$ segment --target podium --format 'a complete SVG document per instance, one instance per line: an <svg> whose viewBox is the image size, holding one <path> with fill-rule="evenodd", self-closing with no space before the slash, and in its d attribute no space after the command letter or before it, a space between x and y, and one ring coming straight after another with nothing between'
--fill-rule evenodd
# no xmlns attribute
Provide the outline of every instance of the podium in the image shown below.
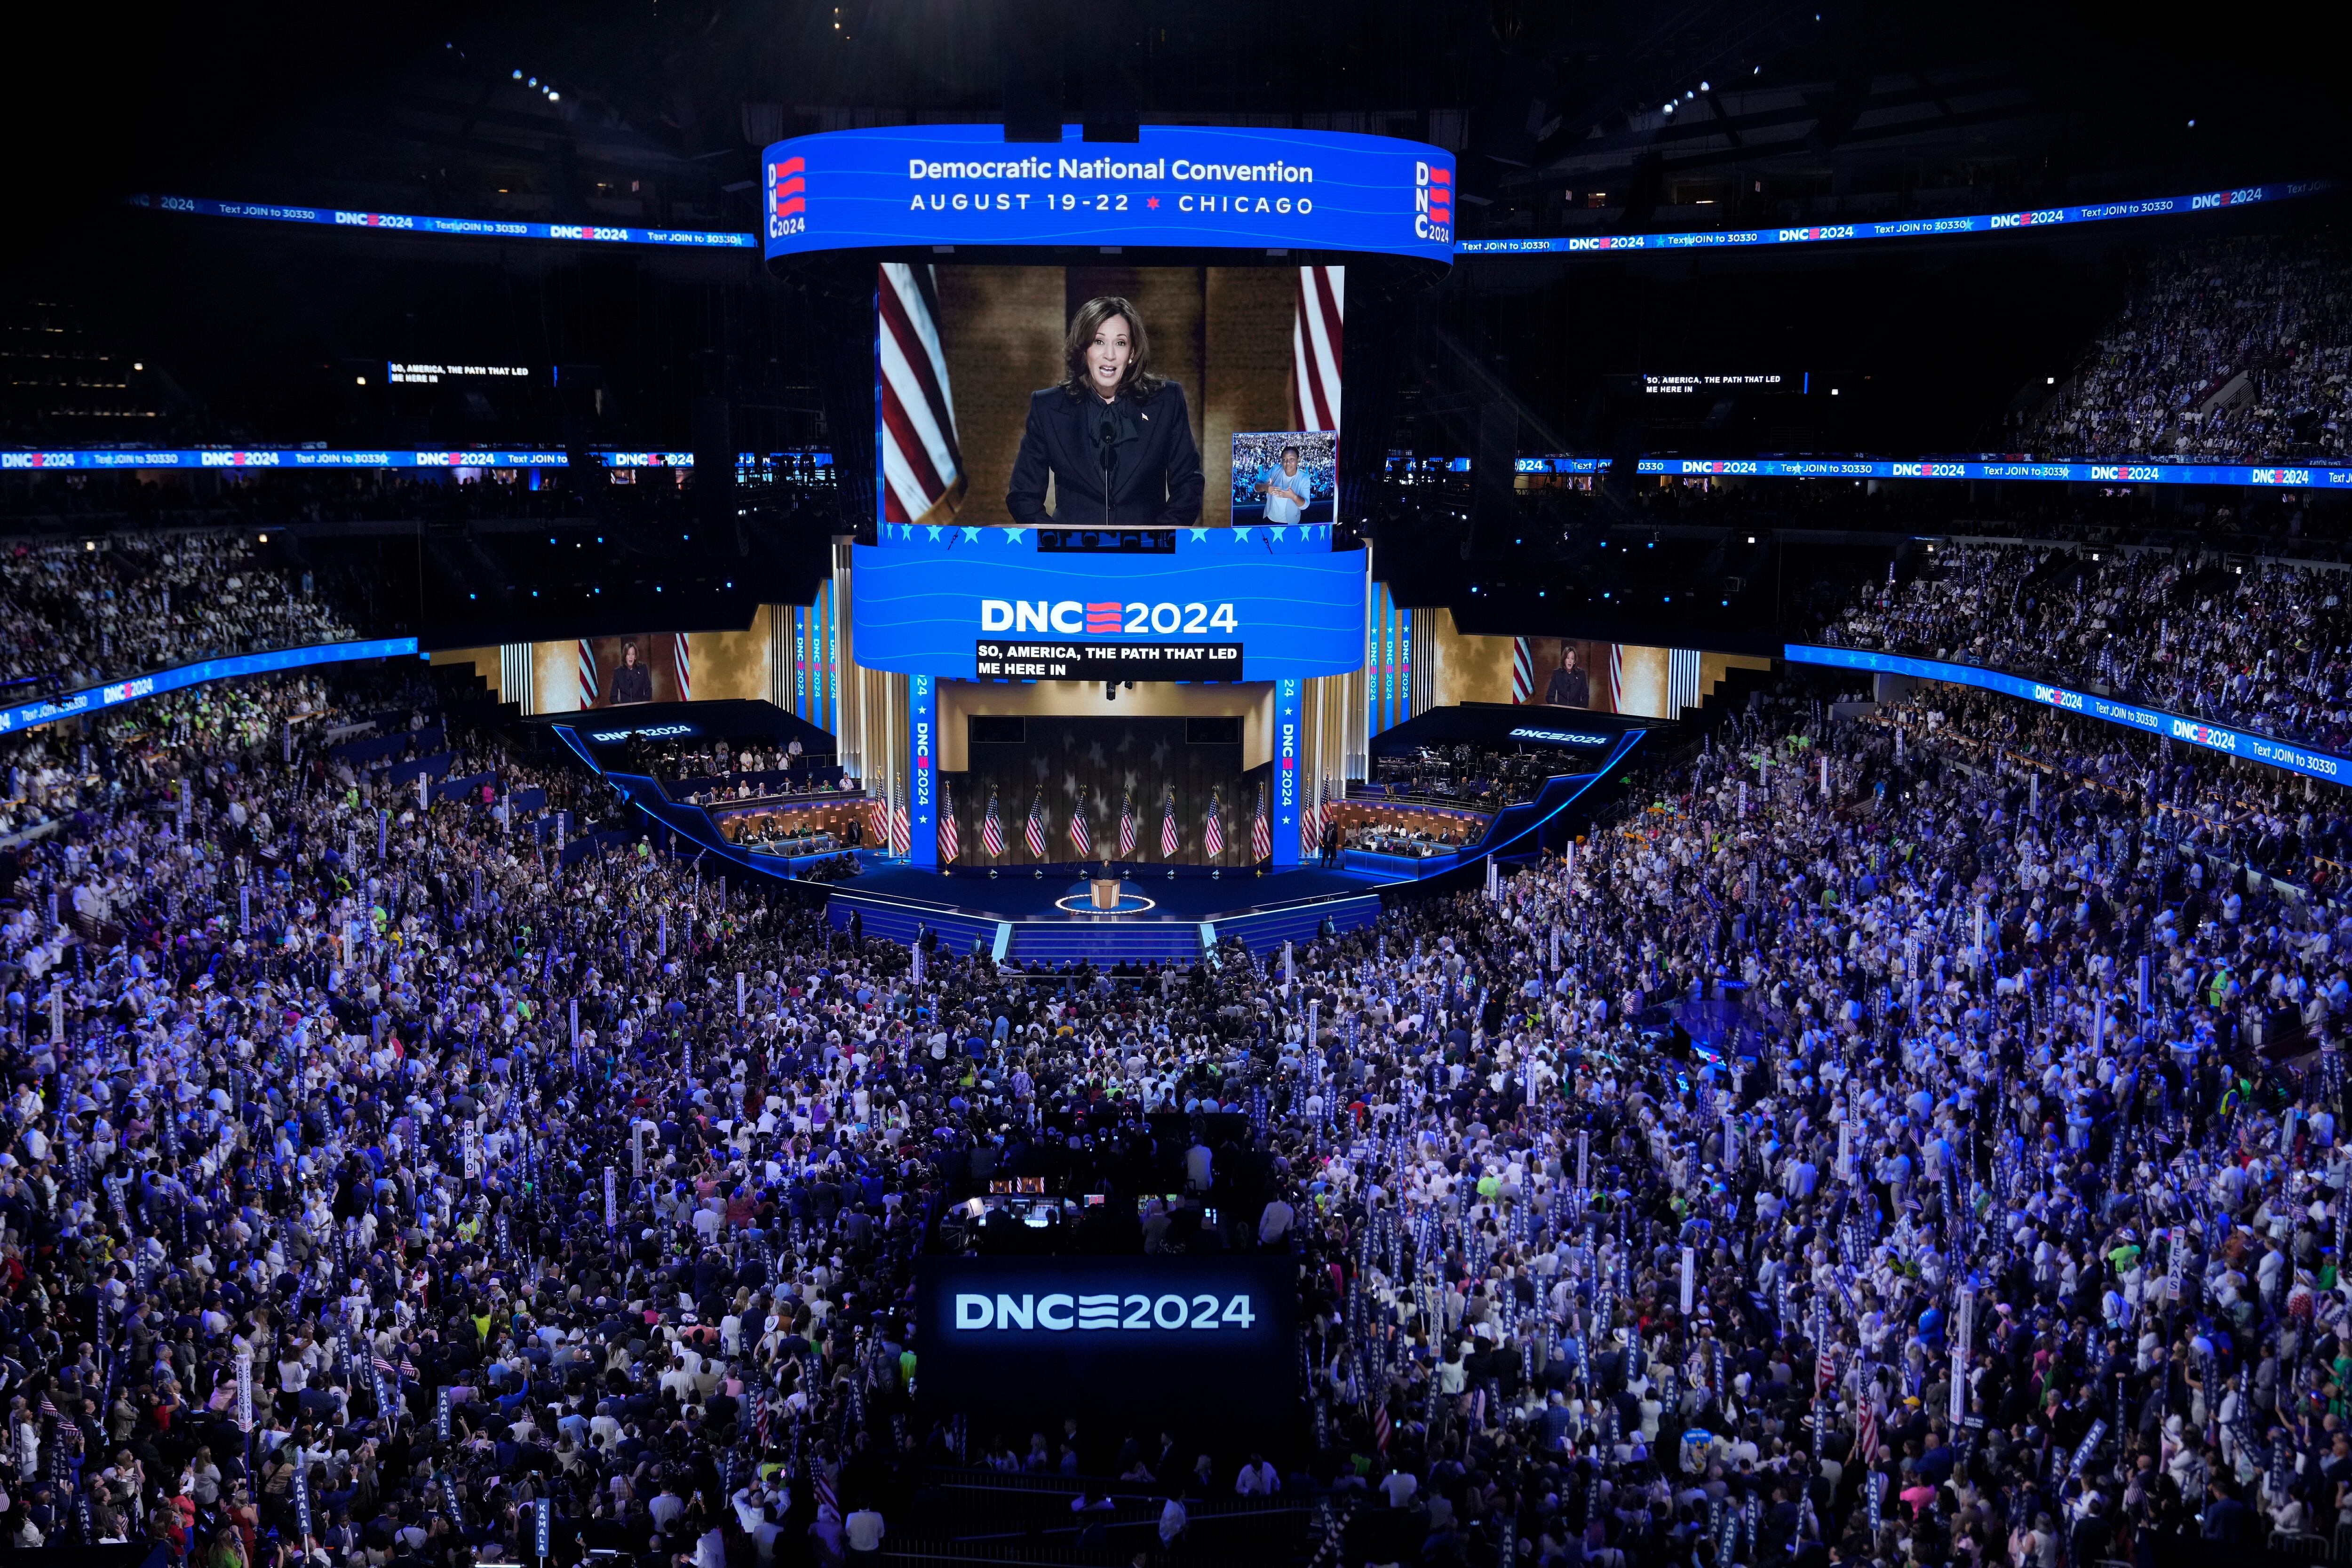
<svg viewBox="0 0 2352 1568"><path fill-rule="evenodd" d="M1088 882L1093 908L1100 910L1112 911L1118 910L1120 900L1120 880L1116 878L1093 878Z"/></svg>

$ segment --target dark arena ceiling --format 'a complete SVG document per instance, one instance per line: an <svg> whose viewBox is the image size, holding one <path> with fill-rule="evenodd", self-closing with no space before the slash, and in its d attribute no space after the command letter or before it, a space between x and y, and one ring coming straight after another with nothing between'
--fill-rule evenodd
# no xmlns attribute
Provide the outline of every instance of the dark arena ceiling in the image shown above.
<svg viewBox="0 0 2352 1568"><path fill-rule="evenodd" d="M1108 125L1139 120L1283 124L1412 134L1462 154L1464 237L1797 219L1819 199L1879 197L1891 211L1978 210L2321 174L2341 147L2340 100L2322 51L2294 47L2291 14L2242 28L2139 6L1899 6L1822 0L1675 4L1315 0L1271 7L1057 0L845 0L845 4L641 0L624 5L43 8L27 20L7 105L18 199L44 216L104 205L125 189L572 221L640 213L648 221L744 225L756 147L782 134L853 125L1002 118L1008 105Z"/></svg>

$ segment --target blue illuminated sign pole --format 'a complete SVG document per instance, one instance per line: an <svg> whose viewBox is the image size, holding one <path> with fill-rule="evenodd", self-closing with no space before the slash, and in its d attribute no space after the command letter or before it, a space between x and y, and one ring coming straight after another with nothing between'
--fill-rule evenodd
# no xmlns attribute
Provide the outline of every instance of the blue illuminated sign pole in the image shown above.
<svg viewBox="0 0 2352 1568"><path fill-rule="evenodd" d="M937 720L936 679L929 674L915 674L908 677L908 752L910 763L909 864L933 870L938 867L936 752Z"/></svg>
<svg viewBox="0 0 2352 1568"><path fill-rule="evenodd" d="M1275 868L1297 866L1300 858L1299 824L1302 680L1293 676L1276 680L1274 784L1271 859Z"/></svg>
<svg viewBox="0 0 2352 1568"><path fill-rule="evenodd" d="M1976 666L1850 648L1785 644L1782 658L1792 663L1895 674L1972 687L2051 706L2060 710L2236 756L2294 773L2336 783L2352 779L2352 761L2269 737Z"/></svg>

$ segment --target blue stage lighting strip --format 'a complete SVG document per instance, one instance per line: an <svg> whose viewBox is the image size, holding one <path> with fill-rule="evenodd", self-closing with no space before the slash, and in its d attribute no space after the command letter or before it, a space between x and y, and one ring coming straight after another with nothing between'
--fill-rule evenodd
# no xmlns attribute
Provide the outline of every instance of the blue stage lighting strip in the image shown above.
<svg viewBox="0 0 2352 1568"><path fill-rule="evenodd" d="M2306 464L2263 466L2133 461L2034 461L1939 459L1727 458L1644 458L1639 460L1638 472L1644 475L1727 477L1973 480L2352 489L2352 466ZM1578 464L1589 459L1562 459Z"/></svg>
<svg viewBox="0 0 2352 1568"><path fill-rule="evenodd" d="M1460 241L1455 247L1456 256L1499 256L1726 248L2001 233L2142 217L2189 214L2295 199L2328 193L2336 187L2333 180L2314 179L2190 195L2002 213L1801 226L1665 233Z"/></svg>
<svg viewBox="0 0 2352 1568"><path fill-rule="evenodd" d="M118 704L220 680L344 662L417 655L419 643L412 637L318 645L200 661L74 692L58 698L0 710L0 733L11 732L94 713Z"/></svg>
<svg viewBox="0 0 2352 1568"><path fill-rule="evenodd" d="M1981 667L1864 650L1788 643L1782 658L1791 663L1900 675L1968 686L2053 707L2063 711L2242 758L2286 772L2336 783L2352 779L2352 761L2286 742Z"/></svg>
<svg viewBox="0 0 2352 1568"><path fill-rule="evenodd" d="M438 217L269 203L226 202L184 196L141 194L126 198L130 205L160 212L394 232L490 238L737 250L753 250L757 237L748 232L651 228L602 225L552 224L510 220Z"/></svg>

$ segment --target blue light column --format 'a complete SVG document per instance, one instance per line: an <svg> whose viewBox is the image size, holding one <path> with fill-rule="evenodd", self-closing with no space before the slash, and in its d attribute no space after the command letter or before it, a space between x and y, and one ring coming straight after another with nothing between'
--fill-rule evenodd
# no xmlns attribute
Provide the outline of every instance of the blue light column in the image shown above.
<svg viewBox="0 0 2352 1568"><path fill-rule="evenodd" d="M938 866L936 758L937 712L936 679L932 675L918 674L908 676L909 754L911 773L909 813L909 864L934 870Z"/></svg>
<svg viewBox="0 0 2352 1568"><path fill-rule="evenodd" d="M1299 771L1302 679L1286 677L1276 681L1275 780L1273 807L1271 860L1276 868L1298 866L1300 858L1299 819L1301 787Z"/></svg>

